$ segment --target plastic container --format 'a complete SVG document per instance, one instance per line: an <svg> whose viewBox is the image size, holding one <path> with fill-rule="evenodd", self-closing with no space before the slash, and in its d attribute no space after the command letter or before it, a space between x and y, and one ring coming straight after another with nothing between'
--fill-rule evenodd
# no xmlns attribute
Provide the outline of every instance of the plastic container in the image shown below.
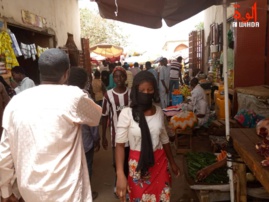
<svg viewBox="0 0 269 202"><path fill-rule="evenodd" d="M183 102L183 95L179 94L181 95L172 95L172 105L174 106Z"/></svg>
<svg viewBox="0 0 269 202"><path fill-rule="evenodd" d="M219 90L215 90L214 93L214 103L216 103L218 98L221 99L225 100L224 99L224 95L221 94Z"/></svg>
<svg viewBox="0 0 269 202"><path fill-rule="evenodd" d="M218 90L215 90L214 93L214 103L216 103L217 102L217 98L219 98L224 100L224 86L222 85L221 84L218 88Z"/></svg>
<svg viewBox="0 0 269 202"><path fill-rule="evenodd" d="M224 91L224 85L219 85L218 88L219 91Z"/></svg>
<svg viewBox="0 0 269 202"><path fill-rule="evenodd" d="M216 106L216 110L217 118L220 119L225 119L225 100L223 99L217 98L216 101L217 99ZM229 102L229 115L230 117L231 105L230 100Z"/></svg>

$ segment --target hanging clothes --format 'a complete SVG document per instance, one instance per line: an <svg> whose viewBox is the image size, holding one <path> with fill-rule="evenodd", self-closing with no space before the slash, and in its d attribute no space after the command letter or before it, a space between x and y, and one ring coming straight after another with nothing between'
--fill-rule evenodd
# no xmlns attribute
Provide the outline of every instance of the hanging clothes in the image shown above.
<svg viewBox="0 0 269 202"><path fill-rule="evenodd" d="M1 32L0 33L0 55L3 55L5 58L5 64L7 69L10 69L15 66L19 66L19 64L17 60L16 56L12 47L12 41L10 36L7 31L3 31Z"/></svg>
<svg viewBox="0 0 269 202"><path fill-rule="evenodd" d="M15 35L10 31L9 30L9 34L12 41L12 47L16 56L17 57L22 56L22 52L21 51Z"/></svg>
<svg viewBox="0 0 269 202"><path fill-rule="evenodd" d="M26 59L31 58L31 54L30 47L29 45L22 43L21 44L21 50L24 57L24 59Z"/></svg>
<svg viewBox="0 0 269 202"><path fill-rule="evenodd" d="M36 60L37 51L36 48L35 44L31 44L29 45L30 47L31 55L34 61Z"/></svg>
<svg viewBox="0 0 269 202"><path fill-rule="evenodd" d="M27 44L21 43L21 50L24 57L26 59L33 58L31 59L36 60L36 57L37 53L35 44Z"/></svg>

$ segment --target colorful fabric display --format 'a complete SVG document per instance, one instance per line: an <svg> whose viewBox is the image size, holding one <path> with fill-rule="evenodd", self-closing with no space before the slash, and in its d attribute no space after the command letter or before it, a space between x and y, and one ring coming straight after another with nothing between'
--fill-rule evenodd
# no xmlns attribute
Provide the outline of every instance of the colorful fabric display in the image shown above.
<svg viewBox="0 0 269 202"><path fill-rule="evenodd" d="M50 48L45 47L47 48L45 48L38 46L37 47L37 55L39 58L41 54L48 49Z"/></svg>
<svg viewBox="0 0 269 202"><path fill-rule="evenodd" d="M193 112L189 111L181 111L175 115L171 118L169 124L175 129L179 129L177 128L184 130L187 128L193 128L198 124L198 120L196 116Z"/></svg>
<svg viewBox="0 0 269 202"><path fill-rule="evenodd" d="M4 55L5 57L5 64L7 69L10 69L15 66L18 66L19 64L17 60L16 56L12 47L12 41L10 36L6 31L2 31L0 34L0 55Z"/></svg>
<svg viewBox="0 0 269 202"><path fill-rule="evenodd" d="M169 116L173 116L177 114L178 112L182 110L182 104L178 104L180 105L165 107L167 108L162 109L165 115L169 117Z"/></svg>
<svg viewBox="0 0 269 202"><path fill-rule="evenodd" d="M237 122L241 124L244 128L255 128L257 124L260 120L264 119L265 117L262 116L257 114L251 109L242 109L238 111L234 118Z"/></svg>

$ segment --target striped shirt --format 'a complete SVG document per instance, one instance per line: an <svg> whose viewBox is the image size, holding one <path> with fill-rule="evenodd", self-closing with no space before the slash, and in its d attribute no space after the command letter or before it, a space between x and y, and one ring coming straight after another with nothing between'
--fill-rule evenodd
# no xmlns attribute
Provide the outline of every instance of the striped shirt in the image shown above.
<svg viewBox="0 0 269 202"><path fill-rule="evenodd" d="M122 109L130 105L130 89L126 88L126 91L123 93L118 93L114 91L114 89L109 90L104 94L102 110L102 116L109 116L110 126L111 135L111 139L112 147L115 147L116 145L115 141L116 129L119 115Z"/></svg>
<svg viewBox="0 0 269 202"><path fill-rule="evenodd" d="M172 61L170 65L171 69L170 70L170 79L175 80L179 80L180 72L182 67L180 63L176 61Z"/></svg>

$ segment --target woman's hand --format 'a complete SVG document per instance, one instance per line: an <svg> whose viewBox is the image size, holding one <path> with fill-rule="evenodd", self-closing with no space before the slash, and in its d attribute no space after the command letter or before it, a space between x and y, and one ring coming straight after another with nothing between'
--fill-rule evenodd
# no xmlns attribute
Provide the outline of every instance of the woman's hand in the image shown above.
<svg viewBox="0 0 269 202"><path fill-rule="evenodd" d="M170 143L165 143L167 144L163 144L163 147L167 157L170 164L170 166L172 170L172 171L176 176L177 177L181 176L180 175L180 170L176 163L175 162L173 157L172 154L170 146Z"/></svg>
<svg viewBox="0 0 269 202"><path fill-rule="evenodd" d="M171 164L171 168L175 176L178 177L180 176L180 170L176 163L172 163L174 164Z"/></svg>
<svg viewBox="0 0 269 202"><path fill-rule="evenodd" d="M127 184L127 180L124 174L120 175L117 175L116 189L116 193L119 198L121 202L126 202L126 196Z"/></svg>

